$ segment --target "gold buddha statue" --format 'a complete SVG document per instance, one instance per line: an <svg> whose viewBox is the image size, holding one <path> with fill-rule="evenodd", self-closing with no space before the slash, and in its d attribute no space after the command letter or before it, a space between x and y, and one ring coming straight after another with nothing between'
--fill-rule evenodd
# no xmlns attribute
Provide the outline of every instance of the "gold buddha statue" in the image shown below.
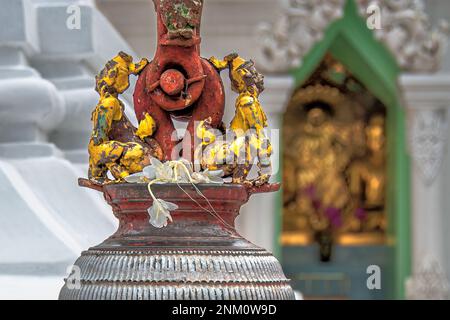
<svg viewBox="0 0 450 320"><path fill-rule="evenodd" d="M356 212L352 225L353 231L380 231L385 230L386 225L385 214L384 215L385 205L386 169L386 151L385 122L383 115L373 115L369 121L368 125L365 130L366 138L366 146L367 152L364 158L356 161L349 167L349 184Z"/></svg>
<svg viewBox="0 0 450 320"><path fill-rule="evenodd" d="M309 223L315 231L326 230L329 226L330 220L324 212L329 209L343 211L350 199L350 195L343 172L349 161L349 153L345 151L348 142L342 140L342 136L338 131L338 127L330 118L330 113L323 104L317 103L307 108L306 121L297 139L294 149L297 155L296 180L297 195L296 200L296 211L309 216Z"/></svg>

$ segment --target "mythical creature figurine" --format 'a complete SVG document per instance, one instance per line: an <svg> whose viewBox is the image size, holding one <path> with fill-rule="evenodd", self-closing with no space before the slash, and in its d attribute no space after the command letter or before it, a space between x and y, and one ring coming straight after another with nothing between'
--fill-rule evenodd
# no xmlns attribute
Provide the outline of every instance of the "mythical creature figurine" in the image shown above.
<svg viewBox="0 0 450 320"><path fill-rule="evenodd" d="M149 62L145 59L134 65L132 57L121 51L117 56L108 62L105 67L96 77L96 91L101 95L98 103L92 114L93 130L88 149L90 157L89 162L89 179L97 183L110 182L107 176L108 170L117 181L121 181L129 175L141 171L149 162L150 156L162 159L162 152L157 142L151 138L156 129L156 122L147 114L141 122L137 131L124 113L124 105L117 97L129 88L129 74L137 75Z"/></svg>
<svg viewBox="0 0 450 320"><path fill-rule="evenodd" d="M200 122L196 130L196 136L201 142L197 148L195 154L195 158L200 164L202 169L207 169L211 171L222 170L224 178L225 177L238 175L237 168L238 158L241 150L244 150L245 146L245 137L241 137L237 138L232 141L227 141L226 136L220 132L220 136L215 134L211 123L212 121L210 117L205 120Z"/></svg>
<svg viewBox="0 0 450 320"><path fill-rule="evenodd" d="M267 126L267 118L259 102L259 95L264 89L264 77L255 68L253 61L244 60L235 53L225 56L223 61L211 56L210 61L218 71L229 68L229 75L232 85L232 90L238 94L235 105L236 108L234 117L230 124L230 128L235 135L236 139L241 139L245 136L245 146L239 150L238 160L236 171L233 175L233 183L246 183L248 175L254 160L257 159L258 170L258 178L251 182L257 187L268 182L271 175L271 164L270 157L272 153L272 147L268 139L265 135L264 130Z"/></svg>
<svg viewBox="0 0 450 320"><path fill-rule="evenodd" d="M158 47L151 63L144 59L139 64L133 64L131 57L122 53L111 61L97 78L97 90L100 94L101 99L93 115L94 129L89 148L91 158L89 176L93 180L106 181L108 169L118 182L130 175L143 170L152 156L163 161L178 161L180 156L192 164L199 160L202 168L214 171L223 170L224 177L232 177L232 183L258 187L267 183L271 175L271 161L272 146L263 131L267 126L267 118L259 102L259 94L264 90L263 77L254 67L254 63L243 59L236 54L231 54L220 60L213 57L208 60L200 57L200 19L203 5L203 1L173 0L153 0L158 14ZM238 93L235 116L230 125L233 138L220 144L217 138L224 135L223 121L225 98L220 72L228 67L233 91ZM140 124L136 132L123 113L123 105L117 97L129 87L128 77L131 74L139 75L134 93L134 109ZM176 134L174 119L188 122L185 134L181 140ZM248 176L255 160L259 169L257 178L250 182ZM207 133L210 129L218 131L217 137ZM202 141L199 149L195 144L196 136Z"/></svg>

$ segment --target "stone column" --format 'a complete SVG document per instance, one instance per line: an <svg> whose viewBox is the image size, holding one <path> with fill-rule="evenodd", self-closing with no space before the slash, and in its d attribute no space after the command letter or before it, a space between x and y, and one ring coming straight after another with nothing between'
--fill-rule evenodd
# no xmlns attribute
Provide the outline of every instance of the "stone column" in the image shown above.
<svg viewBox="0 0 450 320"><path fill-rule="evenodd" d="M415 76L407 75L400 78L407 109L410 150L412 161L411 177L412 187L412 212L413 270L413 281L416 275L422 273L426 266L432 264L438 268L449 269L446 259L447 229L447 216L449 205L448 181L444 172L444 163L448 156L447 149L449 133L448 128L448 111L450 107L450 75L420 75ZM430 286L448 281L444 277L440 279L433 279L437 282L428 281Z"/></svg>

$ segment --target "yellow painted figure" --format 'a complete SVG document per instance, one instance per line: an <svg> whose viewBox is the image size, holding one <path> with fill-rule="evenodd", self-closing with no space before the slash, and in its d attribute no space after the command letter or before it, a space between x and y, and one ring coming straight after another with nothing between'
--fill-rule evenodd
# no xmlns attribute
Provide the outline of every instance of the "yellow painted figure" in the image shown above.
<svg viewBox="0 0 450 320"><path fill-rule="evenodd" d="M129 86L129 74L137 75L147 65L148 61L144 58L138 64L133 64L132 57L122 52L120 52L117 56L108 62L105 67L96 78L96 90L99 94L100 98L98 103L92 114L93 130L88 149L90 157L89 162L89 178L98 182L103 183L108 181L107 175L108 169L115 179L120 181L127 176L133 173L140 172L149 162L148 156L149 150L137 140L129 142L121 142L111 138L111 132L115 123L123 122L123 127L127 129L132 128L131 124L125 116L123 103L119 100L118 95L124 92ZM136 134L142 140L154 134L156 125L153 119L147 114L144 120L140 124Z"/></svg>
<svg viewBox="0 0 450 320"><path fill-rule="evenodd" d="M230 142L225 139L227 138L220 133L217 136L213 131L211 124L211 117L205 120L200 122L196 130L196 136L201 140L201 144L198 147L195 154L195 159L200 160L200 164L203 169L207 169L211 171L219 170L223 170L225 176L229 176L234 173L237 167L237 157L239 154L241 149L245 148L245 137L237 138Z"/></svg>
<svg viewBox="0 0 450 320"><path fill-rule="evenodd" d="M258 177L252 184L258 186L268 182L271 174L271 164L270 157L272 153L272 148L268 138L265 137L264 130L267 126L267 118L259 102L259 95L264 89L263 76L255 69L253 61L247 61L243 59L236 54L230 54L223 59L225 60L219 60L214 57L210 58L210 61L219 71L228 68L230 79L232 83L232 90L238 94L235 105L235 115L230 125L231 130L233 131L237 138L245 137L246 142L244 147L239 151L244 155L238 155L238 168L233 176L233 183L245 183L253 161L257 157L259 170Z"/></svg>

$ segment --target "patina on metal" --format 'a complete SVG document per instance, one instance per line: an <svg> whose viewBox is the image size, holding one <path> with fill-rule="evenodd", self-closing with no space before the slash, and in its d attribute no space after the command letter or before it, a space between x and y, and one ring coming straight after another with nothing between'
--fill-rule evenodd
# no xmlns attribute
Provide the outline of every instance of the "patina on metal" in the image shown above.
<svg viewBox="0 0 450 320"><path fill-rule="evenodd" d="M153 228L149 223L147 209L152 203L145 184L109 184L101 187L107 200L120 222L117 232L101 244L84 252L74 265L81 269L79 287L70 285L72 279L68 279L60 294L59 299L119 299L155 300L164 299L189 300L205 299L210 300L220 299L229 300L249 299L253 300L276 299L294 299L294 293L277 260L271 253L252 244L237 233L234 227L234 220L238 216L240 207L249 200L249 196L257 189L248 189L241 185L197 185L205 197L200 196L190 184L175 185L171 184L155 185L153 189L157 197L177 204L180 208L172 213L175 222L162 229ZM203 209L209 207L208 201L224 221L218 220ZM256 192L276 191L280 185L267 185ZM80 180L81 185L92 186L90 181Z"/></svg>

